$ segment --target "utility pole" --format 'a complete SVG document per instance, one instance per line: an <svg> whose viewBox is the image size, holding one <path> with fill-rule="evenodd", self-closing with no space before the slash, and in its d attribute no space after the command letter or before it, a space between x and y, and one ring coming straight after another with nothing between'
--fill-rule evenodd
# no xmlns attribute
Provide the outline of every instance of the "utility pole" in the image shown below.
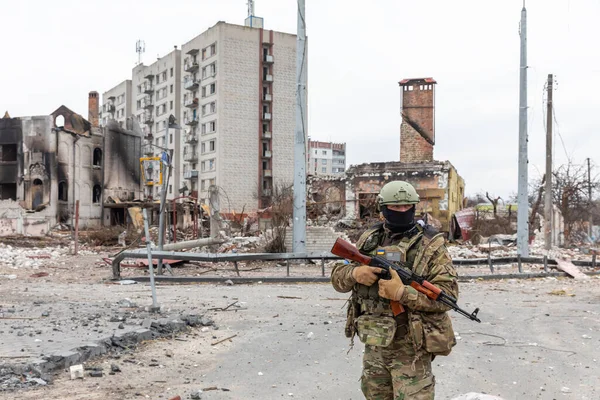
<svg viewBox="0 0 600 400"><path fill-rule="evenodd" d="M547 116L546 126L547 130L546 135L546 166L545 197L545 205L544 210L545 222L544 227L545 249L550 250L552 246L552 174L552 132L553 110L553 75L549 73L547 84Z"/></svg>
<svg viewBox="0 0 600 400"><path fill-rule="evenodd" d="M172 149L164 148L160 162L165 164L167 168L167 173L166 180L163 172L163 182L160 202L159 211L160 209L159 220L158 245L159 252L163 250L164 241L165 219L165 214L167 211L167 203L166 199L170 176L172 172L174 153ZM167 121L167 125L165 131L164 142L164 146L167 146L169 134L169 128L180 129L182 128L177 124L174 116L170 115ZM157 274L161 276L162 272L163 260L159 258L157 268Z"/></svg>
<svg viewBox="0 0 600 400"><path fill-rule="evenodd" d="M306 102L307 70L306 49L306 37L305 4L305 0L298 0L297 32L296 75L297 80L295 142L294 149L294 172L293 195L293 253L306 253L306 247L306 145L305 141L307 128L306 123L306 115L307 111Z"/></svg>
<svg viewBox="0 0 600 400"><path fill-rule="evenodd" d="M588 172L588 185L589 205L588 209L589 213L589 228L588 233L590 237L591 238L593 231L593 215L592 210L593 206L592 197L591 175L590 159L588 156L587 160Z"/></svg>
<svg viewBox="0 0 600 400"><path fill-rule="evenodd" d="M528 145L527 122L527 54L526 29L526 10L524 1L521 13L520 34L520 83L519 106L519 135L518 180L518 201L517 224L517 245L518 255L526 258L529 254L529 230L528 221L529 217L528 190Z"/></svg>

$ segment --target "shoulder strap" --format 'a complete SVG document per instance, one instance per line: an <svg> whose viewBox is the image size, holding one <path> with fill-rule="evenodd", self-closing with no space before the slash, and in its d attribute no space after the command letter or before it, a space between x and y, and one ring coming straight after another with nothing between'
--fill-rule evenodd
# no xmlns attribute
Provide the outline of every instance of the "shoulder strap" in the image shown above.
<svg viewBox="0 0 600 400"><path fill-rule="evenodd" d="M415 258L414 265L414 270L417 275L422 275L431 258L435 252L445 244L445 238L443 233L438 233L430 237L424 232L423 239L419 250Z"/></svg>
<svg viewBox="0 0 600 400"><path fill-rule="evenodd" d="M375 249L379 244L380 238L383 231L383 222L376 224L364 232L357 241L356 246L360 251L369 252Z"/></svg>

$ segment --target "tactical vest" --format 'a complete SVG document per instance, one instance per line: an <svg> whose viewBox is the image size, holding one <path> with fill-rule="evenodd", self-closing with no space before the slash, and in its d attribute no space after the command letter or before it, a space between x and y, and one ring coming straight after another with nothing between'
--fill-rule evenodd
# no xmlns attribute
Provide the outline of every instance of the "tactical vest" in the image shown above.
<svg viewBox="0 0 600 400"><path fill-rule="evenodd" d="M348 310L348 318L346 326L346 336L353 338L356 332L355 319L361 315L369 315L395 318L399 331L407 330L412 334L407 336L413 343L416 350L424 345L424 335L431 334L432 338L425 346L430 353L437 355L448 355L456 342L448 313L424 313L410 310L395 317L392 313L389 299L381 298L378 294L379 287L377 282L371 286L355 284ZM400 261L405 263L405 267L422 276L427 276L429 272L429 263L432 257L445 243L445 239L441 233L434 233L427 227L417 226L417 233L409 237L403 237L398 240L388 238L381 222L362 234L355 246L363 253L371 255L381 255L392 261Z"/></svg>

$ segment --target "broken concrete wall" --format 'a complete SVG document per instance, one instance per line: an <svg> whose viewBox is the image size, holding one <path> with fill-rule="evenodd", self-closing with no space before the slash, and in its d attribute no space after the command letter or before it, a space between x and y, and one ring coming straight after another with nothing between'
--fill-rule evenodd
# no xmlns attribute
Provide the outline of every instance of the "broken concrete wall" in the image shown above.
<svg viewBox="0 0 600 400"><path fill-rule="evenodd" d="M31 214L27 214L17 201L10 200L0 201L0 236L23 235L38 236L45 235L51 227L50 220L47 216Z"/></svg>

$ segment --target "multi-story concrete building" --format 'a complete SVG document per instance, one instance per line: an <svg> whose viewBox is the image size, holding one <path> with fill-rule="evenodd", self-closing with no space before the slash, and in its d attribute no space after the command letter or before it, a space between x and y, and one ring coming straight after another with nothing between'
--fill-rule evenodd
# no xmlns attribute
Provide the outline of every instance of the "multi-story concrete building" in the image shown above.
<svg viewBox="0 0 600 400"><path fill-rule="evenodd" d="M307 175L314 175L341 176L345 174L346 161L346 143L339 143L315 141L309 140L308 145L308 154Z"/></svg>
<svg viewBox="0 0 600 400"><path fill-rule="evenodd" d="M125 80L113 88L103 93L102 98L102 104L100 110L100 126L106 126L110 120L115 120L121 128L126 128L126 119L132 116L132 80Z"/></svg>
<svg viewBox="0 0 600 400"><path fill-rule="evenodd" d="M252 12L243 26L220 22L151 65L140 64L133 69L131 85L131 113L143 127L145 142L143 153L147 157L160 155L164 148L173 152L173 169L167 192L168 199L176 197L187 188L188 193L204 200L208 198L208 188L212 185L218 186L224 199L220 210L225 213L255 210L269 206L274 185L291 185L293 181L296 77L296 35L264 30L262 18L257 17ZM106 118L110 120L109 110L118 110L118 106L111 107L109 99L120 85L106 96ZM168 120L173 115L181 129L167 128ZM155 187L145 192L155 198L160 194L161 187Z"/></svg>
<svg viewBox="0 0 600 400"><path fill-rule="evenodd" d="M207 199L210 185L217 185L226 196L221 203L221 211L227 213L255 210L270 205L274 184L291 185L293 180L296 76L296 35L265 30L261 27L242 26L220 22L182 46L183 106L181 120L185 126L182 176L190 190L202 199Z"/></svg>
<svg viewBox="0 0 600 400"><path fill-rule="evenodd" d="M132 106L133 112L143 129L145 141L143 154L148 157L159 155L164 151L171 151L173 155L173 175L170 179L167 194L167 199L179 196L178 192L181 184L181 134L183 133L180 129L168 128L169 118L172 114L176 119L180 115L182 82L181 75L181 52L176 45L174 50L150 65L139 64L132 71ZM146 193L156 198L160 195L161 187L155 187L153 192Z"/></svg>

